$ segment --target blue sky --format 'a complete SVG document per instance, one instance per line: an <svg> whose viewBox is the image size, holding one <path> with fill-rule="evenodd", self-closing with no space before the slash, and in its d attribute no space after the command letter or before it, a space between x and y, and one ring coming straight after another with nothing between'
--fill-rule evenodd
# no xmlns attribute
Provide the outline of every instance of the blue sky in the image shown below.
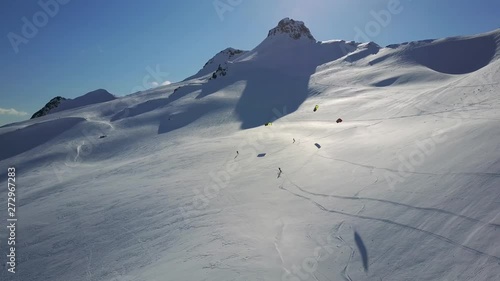
<svg viewBox="0 0 500 281"><path fill-rule="evenodd" d="M187 0L180 1L150 0L139 1L127 0L29 0L23 1L5 0L0 2L0 91L0 125L26 119L52 98L58 95L73 98L102 87L115 95L120 96L167 81L176 82L196 73L208 59L224 48L231 47L248 50L260 43L281 18L287 17L304 21L317 40L342 39L348 40L361 39L358 30L363 31L373 41L385 46L392 43L486 32L500 27L500 0L371 0ZM377 20L372 12L389 11L391 7L400 12L391 14L391 21L370 33L370 22ZM46 12L40 3L50 3ZM156 79L148 74L156 69ZM33 24L37 31L27 28L28 24Z"/></svg>

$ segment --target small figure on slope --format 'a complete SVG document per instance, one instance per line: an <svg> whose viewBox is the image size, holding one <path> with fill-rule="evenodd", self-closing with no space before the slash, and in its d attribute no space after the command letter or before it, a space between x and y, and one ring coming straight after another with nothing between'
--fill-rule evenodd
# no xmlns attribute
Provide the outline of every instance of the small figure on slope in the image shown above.
<svg viewBox="0 0 500 281"><path fill-rule="evenodd" d="M280 177L282 173L282 171L280 167L278 168L279 170L277 178L281 178Z"/></svg>

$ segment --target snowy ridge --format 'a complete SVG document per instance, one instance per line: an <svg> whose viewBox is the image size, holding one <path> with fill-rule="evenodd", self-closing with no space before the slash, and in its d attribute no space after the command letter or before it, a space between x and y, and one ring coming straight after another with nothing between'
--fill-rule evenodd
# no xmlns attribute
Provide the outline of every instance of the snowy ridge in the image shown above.
<svg viewBox="0 0 500 281"><path fill-rule="evenodd" d="M375 44L340 41L316 42L303 35L297 40L273 34L251 51L236 54L233 49L224 52L189 79L134 95L101 100L99 94L72 108L0 128L0 147L12 148L0 153L0 167L18 167L20 211L18 231L20 266L14 280L108 281L205 280L447 280L495 280L500 274L500 145L500 96L500 29L484 34L381 47ZM228 75L209 81L209 75L227 61ZM6 186L6 174L0 175L0 184ZM7 241L7 232L0 232L0 241ZM13 277L2 270L0 280ZM6 188L0 190L0 198L6 199ZM0 220L6 221L6 212L1 212ZM0 263L5 264L6 256L1 254Z"/></svg>
<svg viewBox="0 0 500 281"><path fill-rule="evenodd" d="M190 80L196 78L202 77L206 75L210 74L217 70L219 65L226 67L228 63L232 61L245 54L247 51L231 48L226 48L217 54L212 58L206 62L202 69L196 74L185 79L184 81Z"/></svg>
<svg viewBox="0 0 500 281"><path fill-rule="evenodd" d="M93 104L105 102L110 101L116 99L116 97L103 89L100 89L93 91L81 96L74 99L67 99L61 102L59 106L49 112L52 113L70 109L75 108L81 107Z"/></svg>

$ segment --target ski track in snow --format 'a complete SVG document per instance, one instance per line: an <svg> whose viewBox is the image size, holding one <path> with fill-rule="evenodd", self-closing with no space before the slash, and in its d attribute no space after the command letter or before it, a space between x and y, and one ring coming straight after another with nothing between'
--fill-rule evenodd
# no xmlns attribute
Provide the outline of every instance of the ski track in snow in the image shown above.
<svg viewBox="0 0 500 281"><path fill-rule="evenodd" d="M279 244L281 241L285 225L281 222L280 228L276 236L275 237L274 245L280 259L282 268L286 273L290 274L290 271L286 268L284 259L282 254L280 250Z"/></svg>
<svg viewBox="0 0 500 281"><path fill-rule="evenodd" d="M500 173L486 173L464 172L460 172L438 173L423 172L413 171L404 171L404 173L419 175L442 176L454 176L458 175L475 176L496 177L500 177ZM321 157L326 159L330 159L335 161L347 163L356 166L366 168L372 170L383 170L397 173L401 172L398 170L389 168L379 167L358 163L353 162L346 160L330 157L319 154L315 156Z"/></svg>
<svg viewBox="0 0 500 281"><path fill-rule="evenodd" d="M349 268L349 266L353 257L355 252L353 248L350 246L349 246L351 253L349 254L349 258L346 265L345 266L342 271L342 275L345 280L349 281L353 281L348 272Z"/></svg>
<svg viewBox="0 0 500 281"><path fill-rule="evenodd" d="M353 281L348 272L349 270L349 266L353 257L355 252L353 248L344 240L340 234L337 234L335 238L339 240L343 245L348 247L350 249L350 253L347 261L345 266L344 266L342 270L341 275L343 279L349 281ZM336 232L340 232L341 229L344 224L344 221L342 221L338 226L335 231Z"/></svg>
<svg viewBox="0 0 500 281"><path fill-rule="evenodd" d="M345 212L333 209L329 209L325 207L321 204L310 198L300 194L291 191L283 186L280 186L280 188L292 194L293 195L311 202L323 211L356 218L381 222L397 226L402 228L406 228L415 231L431 236L437 239L455 246L469 252L496 260L498 262L500 262L500 257L495 256L459 243L452 240L441 235L415 227L387 219L368 216L352 214ZM288 181L293 184L290 180Z"/></svg>
<svg viewBox="0 0 500 281"><path fill-rule="evenodd" d="M76 150L76 154L73 160L73 162L78 162L78 161L80 154L82 146L85 145L85 141L82 141L82 143L78 145L77 144Z"/></svg>
<svg viewBox="0 0 500 281"><path fill-rule="evenodd" d="M329 194L324 194L316 193L308 191L297 185L291 181L287 178L291 184L298 188L302 192L315 196L335 198L349 200L359 200L372 201L382 203L387 203L392 205L404 207L410 209L434 212L437 213L441 213L463 219L495 229L500 229L500 224L491 223L492 219L490 222L484 222L481 220L469 217L444 210L436 208L423 207L413 206L406 204L388 200L372 198L361 197L355 196L349 197L351 196L344 196ZM375 181L373 184L377 182Z"/></svg>

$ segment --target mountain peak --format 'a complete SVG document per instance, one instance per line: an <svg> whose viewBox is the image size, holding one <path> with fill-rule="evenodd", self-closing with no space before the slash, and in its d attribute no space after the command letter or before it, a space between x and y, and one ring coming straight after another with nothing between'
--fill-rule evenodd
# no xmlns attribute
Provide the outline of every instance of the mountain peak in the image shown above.
<svg viewBox="0 0 500 281"><path fill-rule="evenodd" d="M43 108L34 113L30 119L32 119L44 116L48 114L51 110L59 106L60 103L68 99L65 98L60 96L57 96L49 101Z"/></svg>
<svg viewBox="0 0 500 281"><path fill-rule="evenodd" d="M275 36L281 34L285 34L292 38L296 40L302 38L311 40L316 41L309 30L302 21L296 21L287 17L279 21L278 25L274 28L269 31L268 36L269 37Z"/></svg>

